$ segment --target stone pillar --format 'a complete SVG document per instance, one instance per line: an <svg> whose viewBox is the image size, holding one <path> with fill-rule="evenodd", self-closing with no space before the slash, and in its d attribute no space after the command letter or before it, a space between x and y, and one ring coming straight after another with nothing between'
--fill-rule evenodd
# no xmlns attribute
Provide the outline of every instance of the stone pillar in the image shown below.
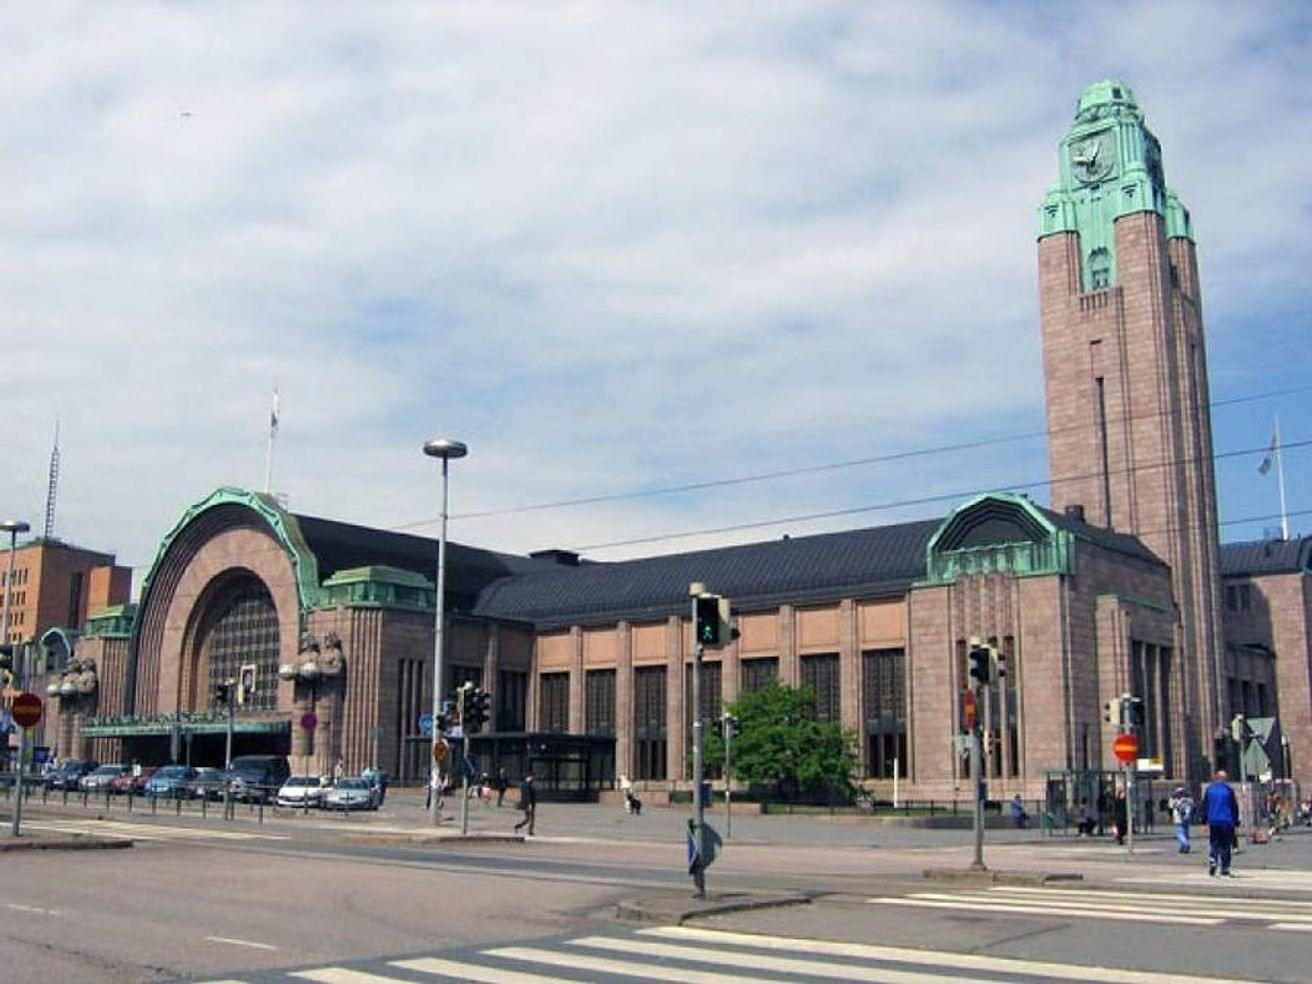
<svg viewBox="0 0 1312 984"><path fill-rule="evenodd" d="M490 696L488 711L488 721L485 727L485 732L496 732L499 726L498 713L500 702L500 638L499 627L494 624L488 624L483 670L483 688Z"/></svg>
<svg viewBox="0 0 1312 984"><path fill-rule="evenodd" d="M571 650L569 668L569 696L568 729L570 734L583 734L586 728L584 698L583 635L580 626L572 626L570 630Z"/></svg>
<svg viewBox="0 0 1312 984"><path fill-rule="evenodd" d="M779 658L779 679L781 684L795 688L801 685L800 664L798 655L796 633L796 618L795 609L790 605L781 605L778 611L777 635Z"/></svg>
<svg viewBox="0 0 1312 984"><path fill-rule="evenodd" d="M858 755L861 775L868 775L867 748L864 731L863 659L860 646L857 608L853 599L845 599L840 602L839 615L839 639L841 720L843 728L856 732L859 737L858 746Z"/></svg>
<svg viewBox="0 0 1312 984"><path fill-rule="evenodd" d="M615 766L617 775L633 775L635 762L633 752L634 699L632 652L632 628L629 622L621 621L616 628L617 656L615 694L615 721L616 737Z"/></svg>
<svg viewBox="0 0 1312 984"><path fill-rule="evenodd" d="M666 727L667 775L672 781L686 777L684 711L684 620L672 614L667 621L666 632Z"/></svg>

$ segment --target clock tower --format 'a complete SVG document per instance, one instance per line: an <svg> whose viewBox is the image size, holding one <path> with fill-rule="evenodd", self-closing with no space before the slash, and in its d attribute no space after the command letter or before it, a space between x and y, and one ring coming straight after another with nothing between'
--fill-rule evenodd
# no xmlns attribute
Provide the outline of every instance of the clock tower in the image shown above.
<svg viewBox="0 0 1312 984"><path fill-rule="evenodd" d="M1171 756L1176 774L1206 775L1219 722L1218 677L1223 668L1216 500L1202 313L1193 232L1188 211L1165 182L1160 144L1148 127L1132 90L1122 82L1107 79L1090 86L1079 99L1073 124L1059 146L1058 179L1040 207L1038 249L1047 419L1053 508L1082 507L1089 523L1137 536L1171 566L1175 599L1175 646L1134 644L1134 615L1127 608L1127 667L1099 668L1100 689L1152 695L1162 719L1172 721Z"/></svg>

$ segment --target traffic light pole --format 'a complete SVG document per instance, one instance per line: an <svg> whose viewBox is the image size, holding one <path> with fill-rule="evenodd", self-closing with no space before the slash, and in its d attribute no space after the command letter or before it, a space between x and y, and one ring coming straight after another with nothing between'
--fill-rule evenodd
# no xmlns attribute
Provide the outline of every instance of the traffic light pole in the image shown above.
<svg viewBox="0 0 1312 984"><path fill-rule="evenodd" d="M693 832L696 854L693 860L693 874L696 898L702 899L706 898L705 877L705 822L702 792L704 777L704 751L703 746L704 730L701 712L700 682L704 648L699 641L694 648L692 688L693 738ZM696 624L696 617L694 608L694 627Z"/></svg>
<svg viewBox="0 0 1312 984"><path fill-rule="evenodd" d="M462 836L466 836L468 832L469 792L469 771L468 764L469 744L467 706L467 697L470 692L467 686L462 686L458 692L458 708L461 725L462 743L462 761L461 765L462 777L462 795L460 827Z"/></svg>
<svg viewBox="0 0 1312 984"><path fill-rule="evenodd" d="M226 691L227 720L225 754L225 768L231 769L233 754L233 742L235 726L235 711L233 689L231 682L225 683Z"/></svg>
<svg viewBox="0 0 1312 984"><path fill-rule="evenodd" d="M726 837L732 838L731 786L732 780L732 718L726 713L722 718L722 730L724 745L725 757L724 761L725 777Z"/></svg>
<svg viewBox="0 0 1312 984"><path fill-rule="evenodd" d="M19 739L17 767L14 771L15 778L14 807L12 821L12 836L16 838L20 837L24 784L23 768L27 752L27 727L21 725L17 727ZM14 670L20 692L25 692L26 682L26 658L15 654ZM10 586L6 583L6 595ZM7 734L5 738L7 744Z"/></svg>
<svg viewBox="0 0 1312 984"><path fill-rule="evenodd" d="M970 870L981 871L987 870L983 857L984 835L983 769L982 738L978 709L975 723L971 730L970 766L973 796L974 856ZM971 689L977 710L980 704L980 688L977 682Z"/></svg>

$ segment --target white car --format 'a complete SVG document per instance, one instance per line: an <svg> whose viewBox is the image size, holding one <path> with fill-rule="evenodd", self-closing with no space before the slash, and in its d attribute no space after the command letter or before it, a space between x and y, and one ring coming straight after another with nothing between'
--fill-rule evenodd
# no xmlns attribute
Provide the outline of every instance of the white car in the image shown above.
<svg viewBox="0 0 1312 984"><path fill-rule="evenodd" d="M327 788L320 776L294 775L287 779L278 791L276 798L277 805L288 807L320 807L323 803Z"/></svg>

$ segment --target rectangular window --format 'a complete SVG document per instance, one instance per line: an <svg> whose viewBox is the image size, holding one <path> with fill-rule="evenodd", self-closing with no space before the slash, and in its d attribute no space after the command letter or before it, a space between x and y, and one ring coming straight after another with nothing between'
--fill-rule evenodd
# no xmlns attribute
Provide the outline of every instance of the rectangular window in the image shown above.
<svg viewBox="0 0 1312 984"><path fill-rule="evenodd" d="M499 672L498 682L496 731L501 732L519 732L525 730L528 673L504 670Z"/></svg>
<svg viewBox="0 0 1312 984"><path fill-rule="evenodd" d="M663 780L667 777L666 754L666 668L662 666L648 666L634 668L634 778L645 780Z"/></svg>
<svg viewBox="0 0 1312 984"><path fill-rule="evenodd" d="M1250 681L1241 681L1240 687L1243 712L1246 716L1254 716L1254 710L1252 690Z"/></svg>
<svg viewBox="0 0 1312 984"><path fill-rule="evenodd" d="M1104 527L1111 529L1113 524L1108 425L1104 376L1096 377L1097 400L1097 410L1099 417L1100 461L1104 507Z"/></svg>
<svg viewBox="0 0 1312 984"><path fill-rule="evenodd" d="M1251 611L1251 585L1242 583L1239 587L1239 606L1241 611Z"/></svg>
<svg viewBox="0 0 1312 984"><path fill-rule="evenodd" d="M70 581L70 587L68 617L67 624L75 627L81 625L81 612L83 581L84 574L78 570L72 574Z"/></svg>
<svg viewBox="0 0 1312 984"><path fill-rule="evenodd" d="M1233 612L1238 610L1238 591L1236 586L1232 585L1228 585L1225 590L1225 604L1227 610Z"/></svg>
<svg viewBox="0 0 1312 984"><path fill-rule="evenodd" d="M1268 716L1267 687L1262 683L1257 683L1255 686L1257 716L1262 717Z"/></svg>
<svg viewBox="0 0 1312 984"><path fill-rule="evenodd" d="M778 678L778 659L774 657L741 660L740 668L740 693L745 694L754 693L762 689L770 683Z"/></svg>
<svg viewBox="0 0 1312 984"><path fill-rule="evenodd" d="M612 669L587 671L585 678L585 729L587 734L604 735L613 735L615 731L616 672Z"/></svg>
<svg viewBox="0 0 1312 984"><path fill-rule="evenodd" d="M539 711L538 730L545 732L567 732L569 725L569 672L543 673L539 678Z"/></svg>
<svg viewBox="0 0 1312 984"><path fill-rule="evenodd" d="M839 658L838 654L805 655L801 659L801 682L803 687L812 689L816 697L816 717L823 721L841 721L841 692Z"/></svg>
<svg viewBox="0 0 1312 984"><path fill-rule="evenodd" d="M709 734L710 729L714 728L722 712L722 691L721 662L703 662L702 667L700 695L701 716ZM685 677L685 723L686 747L691 754L693 717L692 710L692 693L693 667L690 663L686 668Z"/></svg>
<svg viewBox="0 0 1312 984"><path fill-rule="evenodd" d="M863 693L865 708L869 777L887 779L894 776L894 759L898 761L897 772L904 776L907 770L905 708L905 653L902 648L863 652Z"/></svg>

